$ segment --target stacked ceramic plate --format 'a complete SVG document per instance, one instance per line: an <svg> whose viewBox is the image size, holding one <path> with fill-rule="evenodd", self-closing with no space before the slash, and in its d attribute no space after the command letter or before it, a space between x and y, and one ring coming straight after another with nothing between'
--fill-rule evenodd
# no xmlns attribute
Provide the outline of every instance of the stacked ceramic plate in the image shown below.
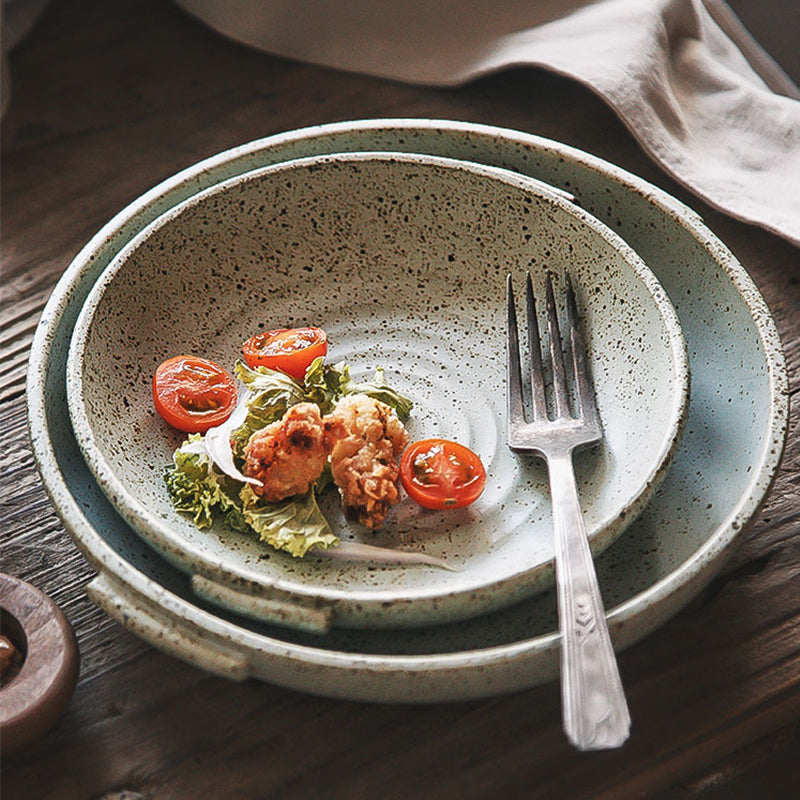
<svg viewBox="0 0 800 800"><path fill-rule="evenodd" d="M634 176L564 145L506 130L444 121L384 120L336 124L260 140L204 161L155 188L111 221L82 251L64 275L46 308L31 352L29 414L34 451L46 488L68 531L98 571L87 591L108 613L156 646L210 671L240 679L251 676L311 692L368 700L428 702L509 692L556 677L559 645L552 579L553 543L546 477L541 464L512 454L505 446L505 276L530 273L539 292L548 270L560 278L567 269L576 285L604 432L602 445L576 458L581 495L614 642L619 649L637 640L675 613L714 576L762 500L773 478L783 445L788 409L784 365L773 321L745 271L691 210ZM489 473L485 493L468 509L429 512L403 497L377 533L346 521L333 490L320 498L323 511L338 539L411 555L416 564L291 557L219 522L204 532L172 508L161 475L182 438L154 412L150 387L153 371L166 357L190 351L231 367L245 339L262 329L315 324L329 332L331 360L347 362L357 383L382 368L388 382L414 401L407 429L413 440L434 436L460 441L478 452Z"/></svg>

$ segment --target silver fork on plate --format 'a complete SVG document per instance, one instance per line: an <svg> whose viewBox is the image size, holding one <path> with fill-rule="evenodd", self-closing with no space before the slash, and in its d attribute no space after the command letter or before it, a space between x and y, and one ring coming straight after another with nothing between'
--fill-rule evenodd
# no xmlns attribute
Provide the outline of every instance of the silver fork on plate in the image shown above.
<svg viewBox="0 0 800 800"><path fill-rule="evenodd" d="M566 365L551 272L547 273L546 310L552 383L552 413L548 413L540 333L530 272L526 280L527 326L531 393L529 420L525 412L516 311L510 274L508 278L508 445L513 451L538 455L547 462L555 530L556 576L562 645L561 683L564 727L570 741L581 751L619 747L629 737L630 717L606 621L604 609L586 533L573 466L573 452L595 445L603 438L593 388L587 367L585 348L579 325L575 293L568 274L566 278L566 307L569 332L569 369Z"/></svg>

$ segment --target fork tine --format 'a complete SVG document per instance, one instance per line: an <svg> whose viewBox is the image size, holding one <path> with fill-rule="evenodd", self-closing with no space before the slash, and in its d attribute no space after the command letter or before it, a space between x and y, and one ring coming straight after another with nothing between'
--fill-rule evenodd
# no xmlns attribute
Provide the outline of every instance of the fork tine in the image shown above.
<svg viewBox="0 0 800 800"><path fill-rule="evenodd" d="M546 303L550 344L550 351L553 375L555 414L556 418L570 417L569 399L562 343L554 295L552 273L548 270L546 285Z"/></svg>
<svg viewBox="0 0 800 800"><path fill-rule="evenodd" d="M526 276L527 324L529 355L531 392L532 402L532 414L534 421L547 420L547 412L544 375L542 360L541 345L535 299L530 272Z"/></svg>
<svg viewBox="0 0 800 800"><path fill-rule="evenodd" d="M595 394L590 380L586 358L585 342L581 331L574 288L569 273L566 273L566 302L570 333L570 339L576 386L576 394L579 407L578 414L588 423L598 424L598 419Z"/></svg>
<svg viewBox="0 0 800 800"><path fill-rule="evenodd" d="M509 445L511 442L513 426L525 422L522 391L518 330L511 274L507 275L507 312L508 316L507 333L507 408L509 428Z"/></svg>

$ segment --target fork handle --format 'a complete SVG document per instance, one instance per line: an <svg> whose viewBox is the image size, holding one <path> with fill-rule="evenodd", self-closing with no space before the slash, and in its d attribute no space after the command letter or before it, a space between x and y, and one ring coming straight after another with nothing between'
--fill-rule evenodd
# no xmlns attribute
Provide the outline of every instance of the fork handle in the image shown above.
<svg viewBox="0 0 800 800"><path fill-rule="evenodd" d="M614 748L622 745L629 735L630 717L609 633L578 494L571 451L564 451L547 458L550 481L556 544L556 575L562 646L561 686L564 727L570 741L581 750Z"/></svg>

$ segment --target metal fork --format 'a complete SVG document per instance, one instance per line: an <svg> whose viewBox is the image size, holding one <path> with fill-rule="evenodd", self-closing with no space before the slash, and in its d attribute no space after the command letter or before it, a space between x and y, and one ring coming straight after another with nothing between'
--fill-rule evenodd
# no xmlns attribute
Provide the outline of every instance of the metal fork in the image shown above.
<svg viewBox="0 0 800 800"><path fill-rule="evenodd" d="M556 575L562 646L561 683L564 727L570 741L581 751L619 747L629 737L630 717L610 638L579 499L573 464L573 452L595 445L603 438L593 388L587 367L585 348L579 326L575 294L570 277L566 274L566 302L570 359L568 376L553 287L553 275L548 271L546 285L546 310L552 383L552 415L548 411L540 333L530 272L526 279L527 325L531 392L529 421L526 417L520 365L519 338L511 274L508 278L508 446L516 452L533 453L545 459L548 469L555 531ZM573 388L574 408L570 408L570 384Z"/></svg>

